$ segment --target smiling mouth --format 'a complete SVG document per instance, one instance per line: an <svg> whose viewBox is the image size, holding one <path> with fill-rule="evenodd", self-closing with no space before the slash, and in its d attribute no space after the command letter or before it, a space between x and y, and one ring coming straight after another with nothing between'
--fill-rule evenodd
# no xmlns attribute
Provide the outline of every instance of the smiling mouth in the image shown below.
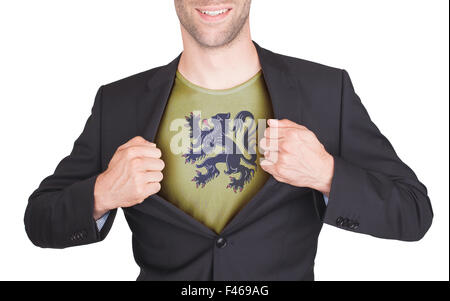
<svg viewBox="0 0 450 301"><path fill-rule="evenodd" d="M200 16L203 21L210 22L217 22L222 20L226 18L229 14L232 9L233 8L196 8L196 9Z"/></svg>
<svg viewBox="0 0 450 301"><path fill-rule="evenodd" d="M199 11L203 14L210 16L217 16L225 13L229 11L230 9L227 8L225 9L211 11L209 10L197 10Z"/></svg>

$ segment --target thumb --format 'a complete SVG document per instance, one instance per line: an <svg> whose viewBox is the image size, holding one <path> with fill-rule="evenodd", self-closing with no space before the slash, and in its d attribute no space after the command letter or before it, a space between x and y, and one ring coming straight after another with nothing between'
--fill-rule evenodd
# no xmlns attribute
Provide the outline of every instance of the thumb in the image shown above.
<svg viewBox="0 0 450 301"><path fill-rule="evenodd" d="M274 172L274 163L266 159L263 159L260 163L261 168L267 172L271 174L275 173Z"/></svg>

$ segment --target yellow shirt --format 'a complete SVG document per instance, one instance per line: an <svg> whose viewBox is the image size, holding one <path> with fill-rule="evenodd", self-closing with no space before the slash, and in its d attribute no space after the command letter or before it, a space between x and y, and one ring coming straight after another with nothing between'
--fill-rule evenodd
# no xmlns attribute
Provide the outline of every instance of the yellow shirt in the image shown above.
<svg viewBox="0 0 450 301"><path fill-rule="evenodd" d="M266 120L273 117L271 102L261 71L245 82L230 89L216 90L203 88L190 82L177 70L175 81L155 139L156 144L161 150L165 166L159 195L219 234L225 226L264 184L270 176L259 167L260 155L257 142L261 139L266 125Z"/></svg>

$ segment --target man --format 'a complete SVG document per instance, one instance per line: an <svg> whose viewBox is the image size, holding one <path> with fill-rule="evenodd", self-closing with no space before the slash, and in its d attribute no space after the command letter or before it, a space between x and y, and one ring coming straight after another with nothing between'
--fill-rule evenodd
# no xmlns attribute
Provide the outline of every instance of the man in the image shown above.
<svg viewBox="0 0 450 301"><path fill-rule="evenodd" d="M431 226L433 214L426 188L417 178L413 171L398 158L392 146L373 123L354 90L347 71L273 53L261 47L251 39L249 24L250 0L174 0L180 22L184 51L169 64L102 86L98 91L91 114L70 155L61 161L53 174L45 179L30 197L25 216L26 231L32 242L41 247L61 248L99 242L108 234L118 208L122 208L132 232L135 259L141 270L138 280L314 280L313 269L318 237L323 222L350 231L385 238L412 241L420 240Z"/></svg>

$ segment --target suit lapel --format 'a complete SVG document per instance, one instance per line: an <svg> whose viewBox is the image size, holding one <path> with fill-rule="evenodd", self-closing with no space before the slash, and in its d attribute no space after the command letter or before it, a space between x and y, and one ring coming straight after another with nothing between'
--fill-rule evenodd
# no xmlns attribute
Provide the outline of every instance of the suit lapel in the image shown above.
<svg viewBox="0 0 450 301"><path fill-rule="evenodd" d="M173 61L166 65L159 68L148 81L146 89L143 96L137 100L137 121L138 131L141 132L144 138L150 141L154 140L166 105L170 95L181 54L179 54Z"/></svg>
<svg viewBox="0 0 450 301"><path fill-rule="evenodd" d="M301 113L298 86L290 72L289 67L281 56L261 47L257 43L253 42L257 50L263 74L271 100L275 119L281 119L286 118L301 124ZM137 122L138 130L147 141L154 141L166 105L172 89L181 54L171 62L157 69L148 81L146 91L142 97L137 100ZM154 210L162 207L170 211L170 215L161 211L161 218L167 218L174 215L177 220L171 221L175 224L187 226L193 231L199 231L208 237L217 235L213 231L158 195L154 195L149 198L158 203L152 206L152 202L144 202L135 208L156 215ZM234 230L249 218L254 208L262 202L270 202L270 196L274 191L278 183L271 175L264 185L258 192L237 214L223 230L221 234L225 234Z"/></svg>
<svg viewBox="0 0 450 301"><path fill-rule="evenodd" d="M301 124L301 114L298 86L293 75L292 75L291 70L285 61L283 60L281 55L272 52L259 46L255 41L254 43L257 50L264 78L268 89L272 104L274 113L276 119L281 119L285 118Z"/></svg>

